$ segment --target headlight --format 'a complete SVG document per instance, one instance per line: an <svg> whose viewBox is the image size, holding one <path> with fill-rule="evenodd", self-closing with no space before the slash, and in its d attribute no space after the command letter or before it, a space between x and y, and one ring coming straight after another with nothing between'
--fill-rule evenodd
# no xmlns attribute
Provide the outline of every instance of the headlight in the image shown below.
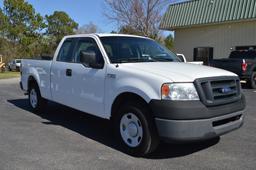
<svg viewBox="0 0 256 170"><path fill-rule="evenodd" d="M162 98L162 99L167 100L182 100L180 101L189 100L199 100L199 97L197 92L195 88L193 83L172 83L168 84L163 84L161 88Z"/></svg>

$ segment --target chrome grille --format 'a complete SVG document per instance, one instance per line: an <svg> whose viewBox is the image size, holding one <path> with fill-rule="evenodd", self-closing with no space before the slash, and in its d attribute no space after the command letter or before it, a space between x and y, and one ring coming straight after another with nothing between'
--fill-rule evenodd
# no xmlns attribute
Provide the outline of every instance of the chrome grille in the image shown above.
<svg viewBox="0 0 256 170"><path fill-rule="evenodd" d="M211 78L208 78L198 79L195 81L195 85L198 91L201 101L207 106L213 106L225 104L234 102L240 99L241 97L241 90L240 81L238 77L215 77Z"/></svg>

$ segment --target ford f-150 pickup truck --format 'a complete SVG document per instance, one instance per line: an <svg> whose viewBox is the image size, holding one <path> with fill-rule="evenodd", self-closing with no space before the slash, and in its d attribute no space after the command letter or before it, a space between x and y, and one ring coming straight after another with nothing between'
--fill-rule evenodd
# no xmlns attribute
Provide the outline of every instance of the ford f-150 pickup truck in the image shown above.
<svg viewBox="0 0 256 170"><path fill-rule="evenodd" d="M161 140L186 142L190 141L211 139L239 128L243 124L245 104L245 99L242 93L238 75L227 71L210 67L180 62L176 55L149 38L129 35L107 34L84 34L84 35L65 36L58 46L52 61L36 60L22 60L21 71L21 88L28 94L31 107L36 113L44 108L47 101L53 101L96 116L113 121L118 139L122 144L124 150L133 155L145 155L155 150Z"/></svg>

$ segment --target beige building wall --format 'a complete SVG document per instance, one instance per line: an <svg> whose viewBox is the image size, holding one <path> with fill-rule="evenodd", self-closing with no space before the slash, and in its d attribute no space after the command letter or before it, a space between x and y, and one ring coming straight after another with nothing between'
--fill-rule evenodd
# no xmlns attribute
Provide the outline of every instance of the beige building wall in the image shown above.
<svg viewBox="0 0 256 170"><path fill-rule="evenodd" d="M221 58L227 58L232 48L234 49L237 46L243 46L256 45L256 21L251 21L249 22L232 23L226 24L205 26L179 29L175 30L175 35L174 48L176 53L180 53L184 54L189 61L193 61L193 52L194 48L199 47L213 47L213 53L214 59Z"/></svg>

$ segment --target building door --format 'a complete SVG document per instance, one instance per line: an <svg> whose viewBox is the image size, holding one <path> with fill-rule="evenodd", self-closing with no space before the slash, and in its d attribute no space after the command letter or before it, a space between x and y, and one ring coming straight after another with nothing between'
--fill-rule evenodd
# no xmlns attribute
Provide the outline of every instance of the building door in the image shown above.
<svg viewBox="0 0 256 170"><path fill-rule="evenodd" d="M199 48L194 48L194 61L203 61L204 65L209 65L209 61L213 59L213 47L197 47Z"/></svg>

